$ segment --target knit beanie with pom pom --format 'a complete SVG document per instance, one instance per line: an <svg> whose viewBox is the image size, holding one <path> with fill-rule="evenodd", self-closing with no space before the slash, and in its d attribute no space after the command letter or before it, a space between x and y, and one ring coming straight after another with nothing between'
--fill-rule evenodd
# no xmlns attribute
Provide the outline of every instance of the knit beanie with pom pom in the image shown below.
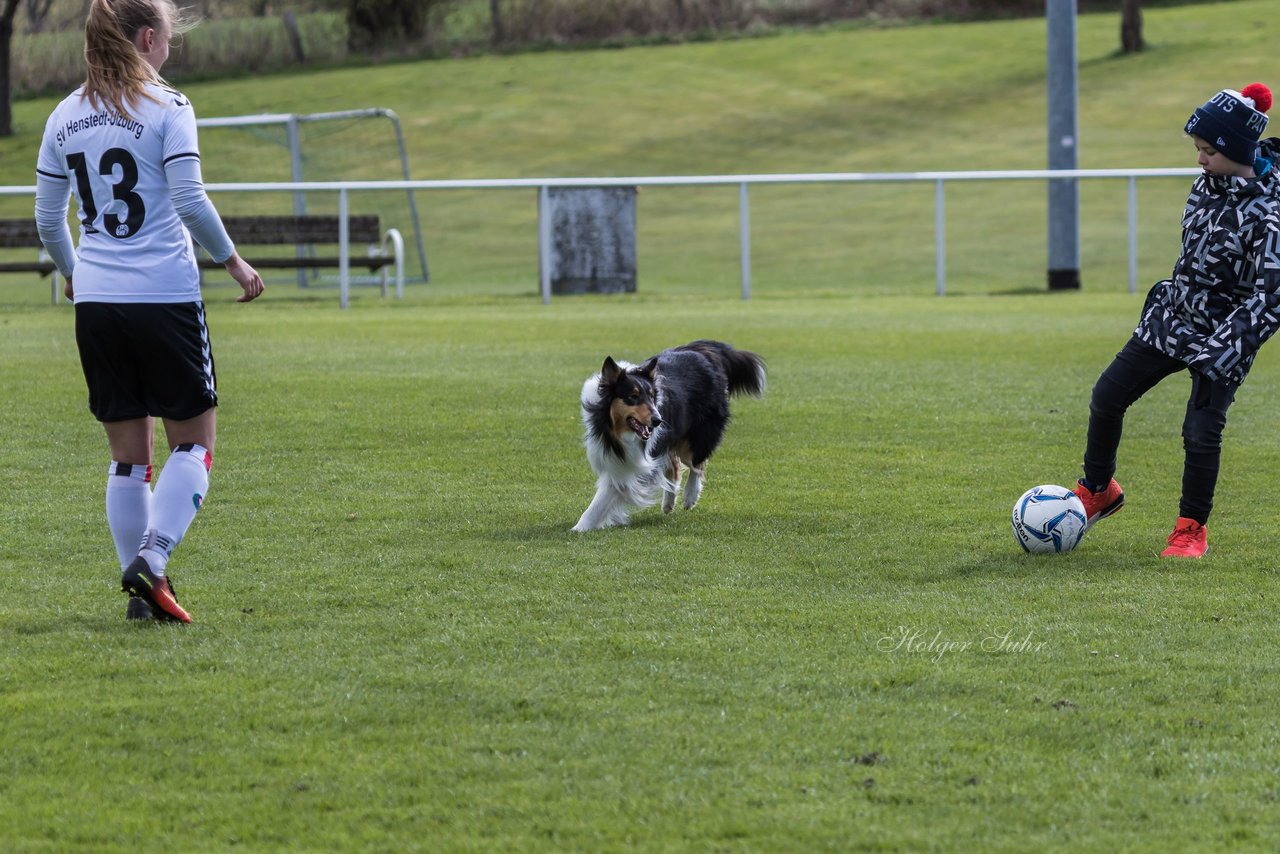
<svg viewBox="0 0 1280 854"><path fill-rule="evenodd" d="M1196 109L1185 125L1184 132L1198 136L1232 161L1253 165L1257 155L1258 141L1268 125L1267 112L1272 104L1272 94L1268 87L1260 83L1252 83L1238 92L1231 89L1221 90L1202 106Z"/></svg>

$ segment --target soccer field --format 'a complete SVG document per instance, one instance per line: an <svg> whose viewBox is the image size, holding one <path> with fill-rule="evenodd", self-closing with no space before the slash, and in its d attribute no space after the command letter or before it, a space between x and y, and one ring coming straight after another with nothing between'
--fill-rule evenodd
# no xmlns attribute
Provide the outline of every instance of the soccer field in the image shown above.
<svg viewBox="0 0 1280 854"><path fill-rule="evenodd" d="M170 566L193 625L128 624L102 503L109 453L87 407L69 308L48 306L48 284L8 275L0 283L0 574L0 852L249 851L1280 851L1275 514L1280 500L1280 344L1265 347L1230 412L1208 557L1192 563L1157 558L1177 515L1186 379L1173 377L1130 410L1118 473L1129 502L1066 556L1025 556L1009 529L1013 501L1033 484L1072 484L1080 469L1091 384L1134 327L1146 288L1171 268L1188 180L1152 179L1139 186L1138 293L1127 294L1127 200L1121 183L1082 183L1082 293L1044 294L1044 200L1040 185L973 183L947 188L947 298L934 298L933 191L929 185L753 188L751 199L753 299L738 300L737 188L645 189L638 206L639 293L538 301L534 193L424 192L420 200L433 280L395 302L362 288L343 312L334 291L275 281L261 301L237 306L226 283L206 289L222 404L209 497ZM1041 168L1045 149L1044 22L1030 19L912 27L863 26L719 41L393 63L183 84L203 117L387 107L402 116L415 177L456 178ZM640 510L629 528L571 534L595 486L583 451L578 391L607 355L632 361L702 336L722 339L768 359L768 394L734 401L734 418L694 511ZM1120 57L1114 10L1079 17L1081 166L1102 168L1192 166L1182 121L1212 90L1275 77L1273 3L1245 0L1146 9L1147 52ZM271 180L287 167L278 142L239 133L200 137L208 181ZM370 130L323 136L307 167L334 178L388 178ZM0 183L27 185L53 96L15 104L16 136L0 140ZM291 200L225 192L214 199L224 214ZM352 209L404 227L379 195L362 195ZM30 216L29 196L0 202L0 217Z"/></svg>
<svg viewBox="0 0 1280 854"><path fill-rule="evenodd" d="M222 398L220 436L208 500L170 566L192 626L127 624L101 501L108 458L102 433L86 411L69 310L6 294L0 308L0 415L5 596L0 601L0 846L7 850L949 850L1272 848L1280 835L1276 776L1274 550L1280 363L1268 347L1232 409L1209 557L1196 563L1156 558L1177 513L1185 381L1172 378L1131 411L1120 463L1129 504L1065 556L1024 556L1008 529L1012 500L1035 483L1072 483L1079 470L1090 385L1135 323L1141 296L1082 294L970 297L607 298L439 299L419 287L401 304L361 293L348 311L280 285L259 303L235 306L222 286L207 293ZM634 361L695 337L717 337L765 355L771 372L765 399L742 399L694 511L640 510L629 529L570 534L594 485L582 451L577 392L606 354Z"/></svg>

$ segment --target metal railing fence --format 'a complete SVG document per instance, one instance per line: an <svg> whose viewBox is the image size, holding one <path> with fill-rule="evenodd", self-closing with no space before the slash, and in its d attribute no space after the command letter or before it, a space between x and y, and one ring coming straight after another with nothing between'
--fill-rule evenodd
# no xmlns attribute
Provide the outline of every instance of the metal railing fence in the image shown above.
<svg viewBox="0 0 1280 854"><path fill-rule="evenodd" d="M760 185L858 183L933 183L935 187L934 215L935 247L935 291L938 296L946 293L945 187L948 182L996 181L1123 180L1127 182L1128 275L1130 292L1137 292L1137 180L1143 178L1193 177L1201 173L1197 168L1148 168L1130 169L954 171L886 173L821 173L555 178L478 179L254 183L217 183L206 185L210 194L276 192L282 193L327 192L338 193L338 216L345 227L349 213L349 195L357 191L418 191L537 189L539 200L540 293L543 303L551 302L551 235L547 196L550 188L738 185L739 189L739 244L742 300L751 298L750 187ZM339 293L341 307L347 307L351 280L349 243L344 226L340 239ZM0 187L0 195L34 195L34 187Z"/></svg>

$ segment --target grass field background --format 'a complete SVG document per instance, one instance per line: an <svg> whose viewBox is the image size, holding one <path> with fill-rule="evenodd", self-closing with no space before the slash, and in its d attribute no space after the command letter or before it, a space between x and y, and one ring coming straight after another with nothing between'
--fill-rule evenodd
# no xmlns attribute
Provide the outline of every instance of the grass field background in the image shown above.
<svg viewBox="0 0 1280 854"><path fill-rule="evenodd" d="M1185 380L1169 380L1130 412L1120 468L1130 503L1065 557L1023 556L1008 529L1012 501L1030 485L1074 480L1082 450L1090 384L1134 326L1141 298L1087 266L1084 293L1041 295L1043 247L998 233L1043 218L1033 194L993 196L964 219L974 238L955 250L973 272L949 298L932 298L932 267L841 257L815 229L856 209L891 224L901 196L820 204L778 191L773 267L749 302L735 299L732 226L724 239L730 266L702 239L720 204L708 195L649 217L636 296L536 300L530 214L458 196L430 240L439 281L389 302L364 291L342 312L332 291L277 285L258 303L236 306L225 283L206 291L220 383L222 426L208 501L171 565L192 626L127 625L101 502L108 460L100 429L86 413L70 310L47 306L47 285L10 278L0 285L1 564L10 589L0 601L0 848L23 851L112 850L1273 850L1280 835L1276 742L1274 508L1280 361L1265 349L1232 411L1208 558L1191 564L1156 558L1177 511ZM454 76L430 108L391 103L414 127L415 158L434 176L1040 166L1037 64L1009 46L1041 49L1034 21L1001 24L823 34L709 45L398 66L306 80L348 102L404 90L389 80ZM640 511L629 528L576 536L568 531L591 497L576 395L606 354L634 361L695 337L716 337L764 354L771 374L766 398L742 400L695 511ZM1251 21L1270 6L1244 2L1149 13L1152 54L1120 62L1102 50L1103 23L1082 17L1083 138L1113 138L1114 161L1090 145L1084 166L1186 165L1183 113L1217 87L1266 77ZM621 63L646 75L670 125L741 116L734 133L701 134L616 148L559 124L566 115L631 116ZM309 111L337 106L302 97L298 77L199 86L197 105ZM1172 264L1181 185L1144 233L1144 284ZM27 146L0 140L0 181L25 182L47 102L22 104ZM821 100L824 87L847 87L826 128L803 109L771 125L751 109ZM749 96L696 103L708 66L730 57L718 83L769 78ZM531 93L520 109L482 80L534 81L539 73L581 86ZM962 123L961 47L978 51L968 81L994 80L967 108L993 136ZM932 108L908 134L892 97L910 84ZM877 155L840 145L862 115L878 116ZM931 237L907 223L876 232L888 251ZM803 65L829 47L827 74ZM208 171L232 165L207 150Z"/></svg>
<svg viewBox="0 0 1280 854"><path fill-rule="evenodd" d="M1211 557L1199 563L1163 563L1155 556L1176 513L1182 383L1160 388L1132 413L1121 468L1131 504L1066 557L1024 557L1008 530L1011 502L1027 485L1070 481L1078 469L1089 384L1131 326L1136 301L1125 296L767 300L667 299L471 305L270 303L238 307L225 290L210 294L210 318L222 380L222 431L208 503L171 567L196 621L191 627L126 626L100 503L106 460L98 427L85 415L68 312L39 307L6 310L2 365L6 479L3 565L15 588L3 602L1 835L17 849L210 848L843 848L1210 847L1275 840L1273 597L1275 359L1262 359L1233 412ZM702 503L691 513L639 512L631 528L576 536L568 530L591 496L574 398L603 353L635 359L700 334L724 338L770 357L769 396L740 402Z"/></svg>

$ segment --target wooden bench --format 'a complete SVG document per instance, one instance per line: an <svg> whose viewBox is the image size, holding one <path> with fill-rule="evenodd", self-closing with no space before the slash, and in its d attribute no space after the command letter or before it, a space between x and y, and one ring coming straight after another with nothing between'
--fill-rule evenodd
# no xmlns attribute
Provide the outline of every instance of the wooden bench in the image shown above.
<svg viewBox="0 0 1280 854"><path fill-rule="evenodd" d="M224 225L241 255L254 267L260 269L307 269L340 268L342 259L335 248L329 255L310 254L304 247L336 247L340 240L340 217L323 215L223 216ZM394 269L396 296L403 297L403 240L396 228L381 232L378 215L353 215L348 218L348 247L366 245L369 251L364 256L349 251L349 268L367 269L371 273L383 271L381 283L383 296L387 295L389 267ZM44 253L34 219L0 219L0 249L39 249L38 258L28 261L0 261L0 273L36 272L43 276L54 274L52 289L54 303L61 299L60 279L53 262ZM261 257L258 252L240 247L289 246L299 247L292 256ZM202 253L197 264L203 269L222 269L222 265Z"/></svg>
<svg viewBox="0 0 1280 854"><path fill-rule="evenodd" d="M33 249L38 251L37 257L31 260L17 261L0 261L0 273L37 272L42 277L54 274L51 285L53 302L57 302L61 295L60 277L57 273L55 264L45 253L40 239L35 221L31 219L0 219L0 249Z"/></svg>
<svg viewBox="0 0 1280 854"><path fill-rule="evenodd" d="M340 224L337 216L311 215L287 215L283 216L223 216L223 223L241 255L256 268L331 268L340 266L340 259L337 254L322 256L258 257L257 253L240 251L240 246L323 245L338 245ZM382 243L384 236L379 227L379 218L375 215L349 216L349 244L354 245L364 244L375 246ZM350 265L375 271L395 263L395 258L388 254L357 256L353 254L349 261ZM202 258L199 265L205 269L221 269L223 265L208 258Z"/></svg>
<svg viewBox="0 0 1280 854"><path fill-rule="evenodd" d="M335 215L258 215L254 216L223 216L223 223L241 256L257 269L308 269L341 268L340 254L310 254L303 247L333 247L340 243L340 218ZM366 269L371 273L382 270L382 295L387 296L387 267L394 267L397 297L403 297L403 240L397 229L381 230L378 215L350 215L348 219L348 247L366 245L369 251L364 256L348 251L348 267ZM265 257L255 250L241 247L290 246L299 247L292 256ZM223 265L204 255L198 262L201 269L221 269ZM345 292L341 303L346 306Z"/></svg>

